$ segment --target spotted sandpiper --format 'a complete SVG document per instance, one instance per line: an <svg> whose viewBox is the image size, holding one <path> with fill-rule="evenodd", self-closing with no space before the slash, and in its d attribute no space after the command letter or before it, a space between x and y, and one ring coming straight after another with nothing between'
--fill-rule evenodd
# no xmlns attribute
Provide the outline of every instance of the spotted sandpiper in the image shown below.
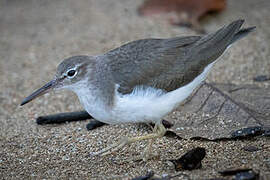
<svg viewBox="0 0 270 180"><path fill-rule="evenodd" d="M193 92L205 79L209 71L226 49L233 43L251 32L255 27L240 29L245 20L237 20L213 33L202 36L188 36L165 39L144 39L131 42L98 56L74 56L66 59L58 66L56 75L53 80L49 82L26 98L22 101L21 105L25 104L37 97L48 92L53 89L68 89L76 93L81 103L87 112L96 119L107 124L149 122L156 124L152 133L144 136L124 138L119 142L112 145L96 153L97 154L107 154L135 141L146 140L151 140L144 154L145 158L149 157L149 152L151 148L152 140L161 137L165 134L166 130L161 122L162 118L171 112Z"/></svg>

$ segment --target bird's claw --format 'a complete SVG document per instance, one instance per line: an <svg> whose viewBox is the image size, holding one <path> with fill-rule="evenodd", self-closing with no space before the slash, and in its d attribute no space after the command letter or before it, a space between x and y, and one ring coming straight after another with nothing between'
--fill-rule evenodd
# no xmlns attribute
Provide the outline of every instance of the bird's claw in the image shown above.
<svg viewBox="0 0 270 180"><path fill-rule="evenodd" d="M94 156L100 155L103 156L107 155L111 153L119 150L125 146L126 145L130 143L129 138L127 137L122 138L119 142L112 144L112 145L105 148L101 150L96 152L92 152L91 155Z"/></svg>

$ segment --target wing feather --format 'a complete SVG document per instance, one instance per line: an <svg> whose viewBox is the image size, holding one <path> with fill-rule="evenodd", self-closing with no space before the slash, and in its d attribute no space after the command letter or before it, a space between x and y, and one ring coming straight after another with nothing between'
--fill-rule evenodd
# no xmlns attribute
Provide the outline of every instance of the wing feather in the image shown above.
<svg viewBox="0 0 270 180"><path fill-rule="evenodd" d="M125 94L130 93L137 85L144 85L159 89L166 91L172 91L190 82L203 71L206 66L218 58L232 42L234 36L239 30L244 21L239 20L233 22L229 25L220 29L216 32L205 36L191 36L166 39L144 39L135 41L128 43L105 54L106 58L106 63L109 67L114 83L119 85L118 92Z"/></svg>

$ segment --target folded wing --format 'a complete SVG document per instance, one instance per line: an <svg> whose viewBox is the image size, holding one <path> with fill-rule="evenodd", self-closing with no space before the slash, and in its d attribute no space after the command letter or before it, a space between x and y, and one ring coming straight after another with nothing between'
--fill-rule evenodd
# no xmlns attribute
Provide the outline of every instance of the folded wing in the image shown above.
<svg viewBox="0 0 270 180"><path fill-rule="evenodd" d="M242 20L237 20L227 26L222 28L216 32L205 36L191 36L166 39L147 39L139 40L128 43L105 54L106 58L106 62L110 70L110 73L114 82L119 85L118 91L123 94L131 93L135 86L142 85L164 90L169 92L187 84L200 74L206 66L217 59L231 43L235 41L235 37L244 21Z"/></svg>

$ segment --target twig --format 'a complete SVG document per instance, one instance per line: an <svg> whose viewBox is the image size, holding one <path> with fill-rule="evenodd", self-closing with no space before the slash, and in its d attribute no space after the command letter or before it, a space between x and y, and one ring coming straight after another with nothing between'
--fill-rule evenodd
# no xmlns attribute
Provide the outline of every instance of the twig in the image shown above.
<svg viewBox="0 0 270 180"><path fill-rule="evenodd" d="M80 121L88 119L92 119L93 117L89 115L86 111L79 111L77 112L72 112L62 113L50 115L45 116L41 116L36 119L36 123L40 125L45 124L58 124L68 122L76 121Z"/></svg>

